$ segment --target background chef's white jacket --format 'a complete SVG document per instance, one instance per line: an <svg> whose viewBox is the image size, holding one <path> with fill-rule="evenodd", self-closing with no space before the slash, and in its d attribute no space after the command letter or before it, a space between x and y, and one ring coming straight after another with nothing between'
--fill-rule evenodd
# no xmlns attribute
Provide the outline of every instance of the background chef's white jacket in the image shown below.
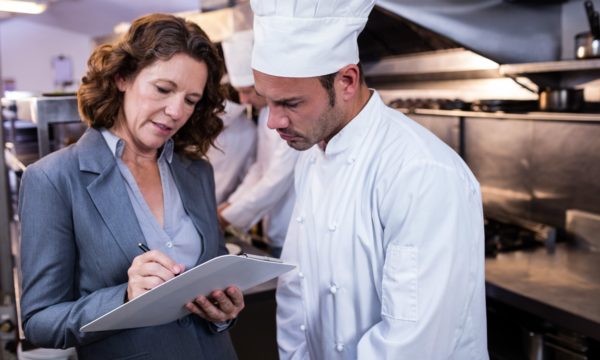
<svg viewBox="0 0 600 360"><path fill-rule="evenodd" d="M459 156L431 133L399 112L385 106L374 91L365 108L329 142L324 152L316 146L301 154L296 169L297 200L282 256L286 261L298 264L297 269L280 277L277 292L277 313L278 341L281 359L420 359L487 359L483 221L480 191L477 181Z"/></svg>
<svg viewBox="0 0 600 360"><path fill-rule="evenodd" d="M210 147L207 154L209 161L213 167L214 171L217 205L227 198L237 187L242 181L256 157L257 133L256 125L248 118L245 112L246 107L228 100L226 102L225 112L221 117L224 124L224 129L215 141L215 145L220 149Z"/></svg>
<svg viewBox="0 0 600 360"><path fill-rule="evenodd" d="M266 107L260 110L258 121L258 141L256 162L252 165L243 181L227 201L231 205L223 210L222 216L233 225L244 230L248 229L264 217L264 227L272 246L282 247L285 238L295 199L293 183L293 172L299 152L291 148L286 143L276 132L267 127L268 113L268 108Z"/></svg>

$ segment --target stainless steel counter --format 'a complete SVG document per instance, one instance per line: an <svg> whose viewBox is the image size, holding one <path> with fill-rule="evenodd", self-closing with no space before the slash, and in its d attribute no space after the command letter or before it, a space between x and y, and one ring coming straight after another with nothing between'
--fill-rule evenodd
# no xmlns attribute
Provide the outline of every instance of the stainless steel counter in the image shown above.
<svg viewBox="0 0 600 360"><path fill-rule="evenodd" d="M554 323L600 341L600 253L588 252L571 247L566 244L559 244L553 253L548 253L545 248L538 248L531 251L518 251L498 254L496 258L486 258L486 288L487 296L521 309Z"/></svg>
<svg viewBox="0 0 600 360"><path fill-rule="evenodd" d="M409 114L447 116L469 118L486 118L501 119L524 120L553 121L593 122L600 122L600 114L586 113L572 113L550 112L509 113L501 112L482 112L458 110L417 109L410 111L406 109L397 109L400 111L405 113L409 116L411 115Z"/></svg>

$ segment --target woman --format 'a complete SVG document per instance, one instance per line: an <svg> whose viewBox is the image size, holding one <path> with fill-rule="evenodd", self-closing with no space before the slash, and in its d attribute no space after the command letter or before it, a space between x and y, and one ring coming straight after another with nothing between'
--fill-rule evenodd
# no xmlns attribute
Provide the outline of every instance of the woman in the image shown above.
<svg viewBox="0 0 600 360"><path fill-rule="evenodd" d="M225 328L244 306L241 291L234 287L212 291L210 300L200 296L186 306L193 314L166 325L120 331L81 333L80 327L191 267L226 252L217 222L213 174L210 166L202 158L223 126L216 114L221 112L223 99L219 85L224 66L215 48L197 25L169 15L154 14L136 20L126 35L116 44L98 47L88 60L88 70L78 93L79 112L90 127L76 144L47 156L29 167L24 174L20 196L21 240L23 287L21 302L25 335L35 345L59 348L76 347L80 359L222 359L237 358ZM145 244L152 250L142 254L137 243Z"/></svg>

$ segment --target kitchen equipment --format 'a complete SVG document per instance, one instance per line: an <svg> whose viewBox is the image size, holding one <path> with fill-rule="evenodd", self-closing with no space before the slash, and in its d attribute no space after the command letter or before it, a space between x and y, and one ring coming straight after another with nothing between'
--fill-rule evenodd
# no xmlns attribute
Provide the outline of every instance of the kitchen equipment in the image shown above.
<svg viewBox="0 0 600 360"><path fill-rule="evenodd" d="M590 28L590 30L594 37L596 38L600 37L600 33L597 31L600 30L598 20L598 13L595 11L593 3L591 0L586 0L584 3L586 14Z"/></svg>
<svg viewBox="0 0 600 360"><path fill-rule="evenodd" d="M485 100L480 100L474 101L471 105L471 111L493 112L502 111L502 112L519 113L524 113L532 111L536 111L538 108L538 102L534 100L521 100L499 99L489 99Z"/></svg>
<svg viewBox="0 0 600 360"><path fill-rule="evenodd" d="M591 32L584 32L578 33L575 37L575 55L577 59L597 58L600 57L600 39L595 37Z"/></svg>
<svg viewBox="0 0 600 360"><path fill-rule="evenodd" d="M584 98L583 89L564 88L558 89L547 88L539 93L539 107L541 111L562 112L576 112L581 110L584 105Z"/></svg>
<svg viewBox="0 0 600 360"><path fill-rule="evenodd" d="M576 34L575 39L575 55L577 59L600 57L600 16L598 12L594 10L594 6L592 0L585 0L584 5L590 29L590 31Z"/></svg>
<svg viewBox="0 0 600 360"><path fill-rule="evenodd" d="M503 219L497 218L486 217L484 223L485 245L485 255L488 257L494 257L500 252L506 252L534 248L544 245L548 251L553 251L557 240L557 231L554 227L544 224L518 218L505 216Z"/></svg>

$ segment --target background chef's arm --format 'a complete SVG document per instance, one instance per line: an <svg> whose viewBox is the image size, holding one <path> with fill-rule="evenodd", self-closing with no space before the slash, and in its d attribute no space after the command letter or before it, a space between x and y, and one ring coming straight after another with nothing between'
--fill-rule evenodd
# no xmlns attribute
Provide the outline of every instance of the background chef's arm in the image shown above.
<svg viewBox="0 0 600 360"><path fill-rule="evenodd" d="M367 331L358 342L358 358L387 359L445 359L450 357L466 320L466 311L473 297L476 282L480 279L476 274L483 254L477 253L474 244L482 218L479 191L456 171L432 162L419 162L405 167L382 183L382 187L376 190L379 207L378 217L384 230L385 261L381 286L381 321Z"/></svg>
<svg viewBox="0 0 600 360"><path fill-rule="evenodd" d="M230 197L227 202L231 204L220 213L228 222L237 227L246 230L259 221L282 197L292 187L293 181L293 174L298 152L290 148L285 141L280 140L275 132L276 139L269 138L269 141L274 141L273 158L267 169L261 170L255 162L243 182Z"/></svg>
<svg viewBox="0 0 600 360"><path fill-rule="evenodd" d="M21 242L21 265L23 270L21 306L25 335L28 340L41 347L65 348L87 343L107 337L115 333L110 331L91 333L79 333L80 327L123 303L127 284L104 288L79 298L76 277L80 275L77 266L77 250L74 237L72 211L71 203L61 194L41 169L31 166L24 172L20 194Z"/></svg>

